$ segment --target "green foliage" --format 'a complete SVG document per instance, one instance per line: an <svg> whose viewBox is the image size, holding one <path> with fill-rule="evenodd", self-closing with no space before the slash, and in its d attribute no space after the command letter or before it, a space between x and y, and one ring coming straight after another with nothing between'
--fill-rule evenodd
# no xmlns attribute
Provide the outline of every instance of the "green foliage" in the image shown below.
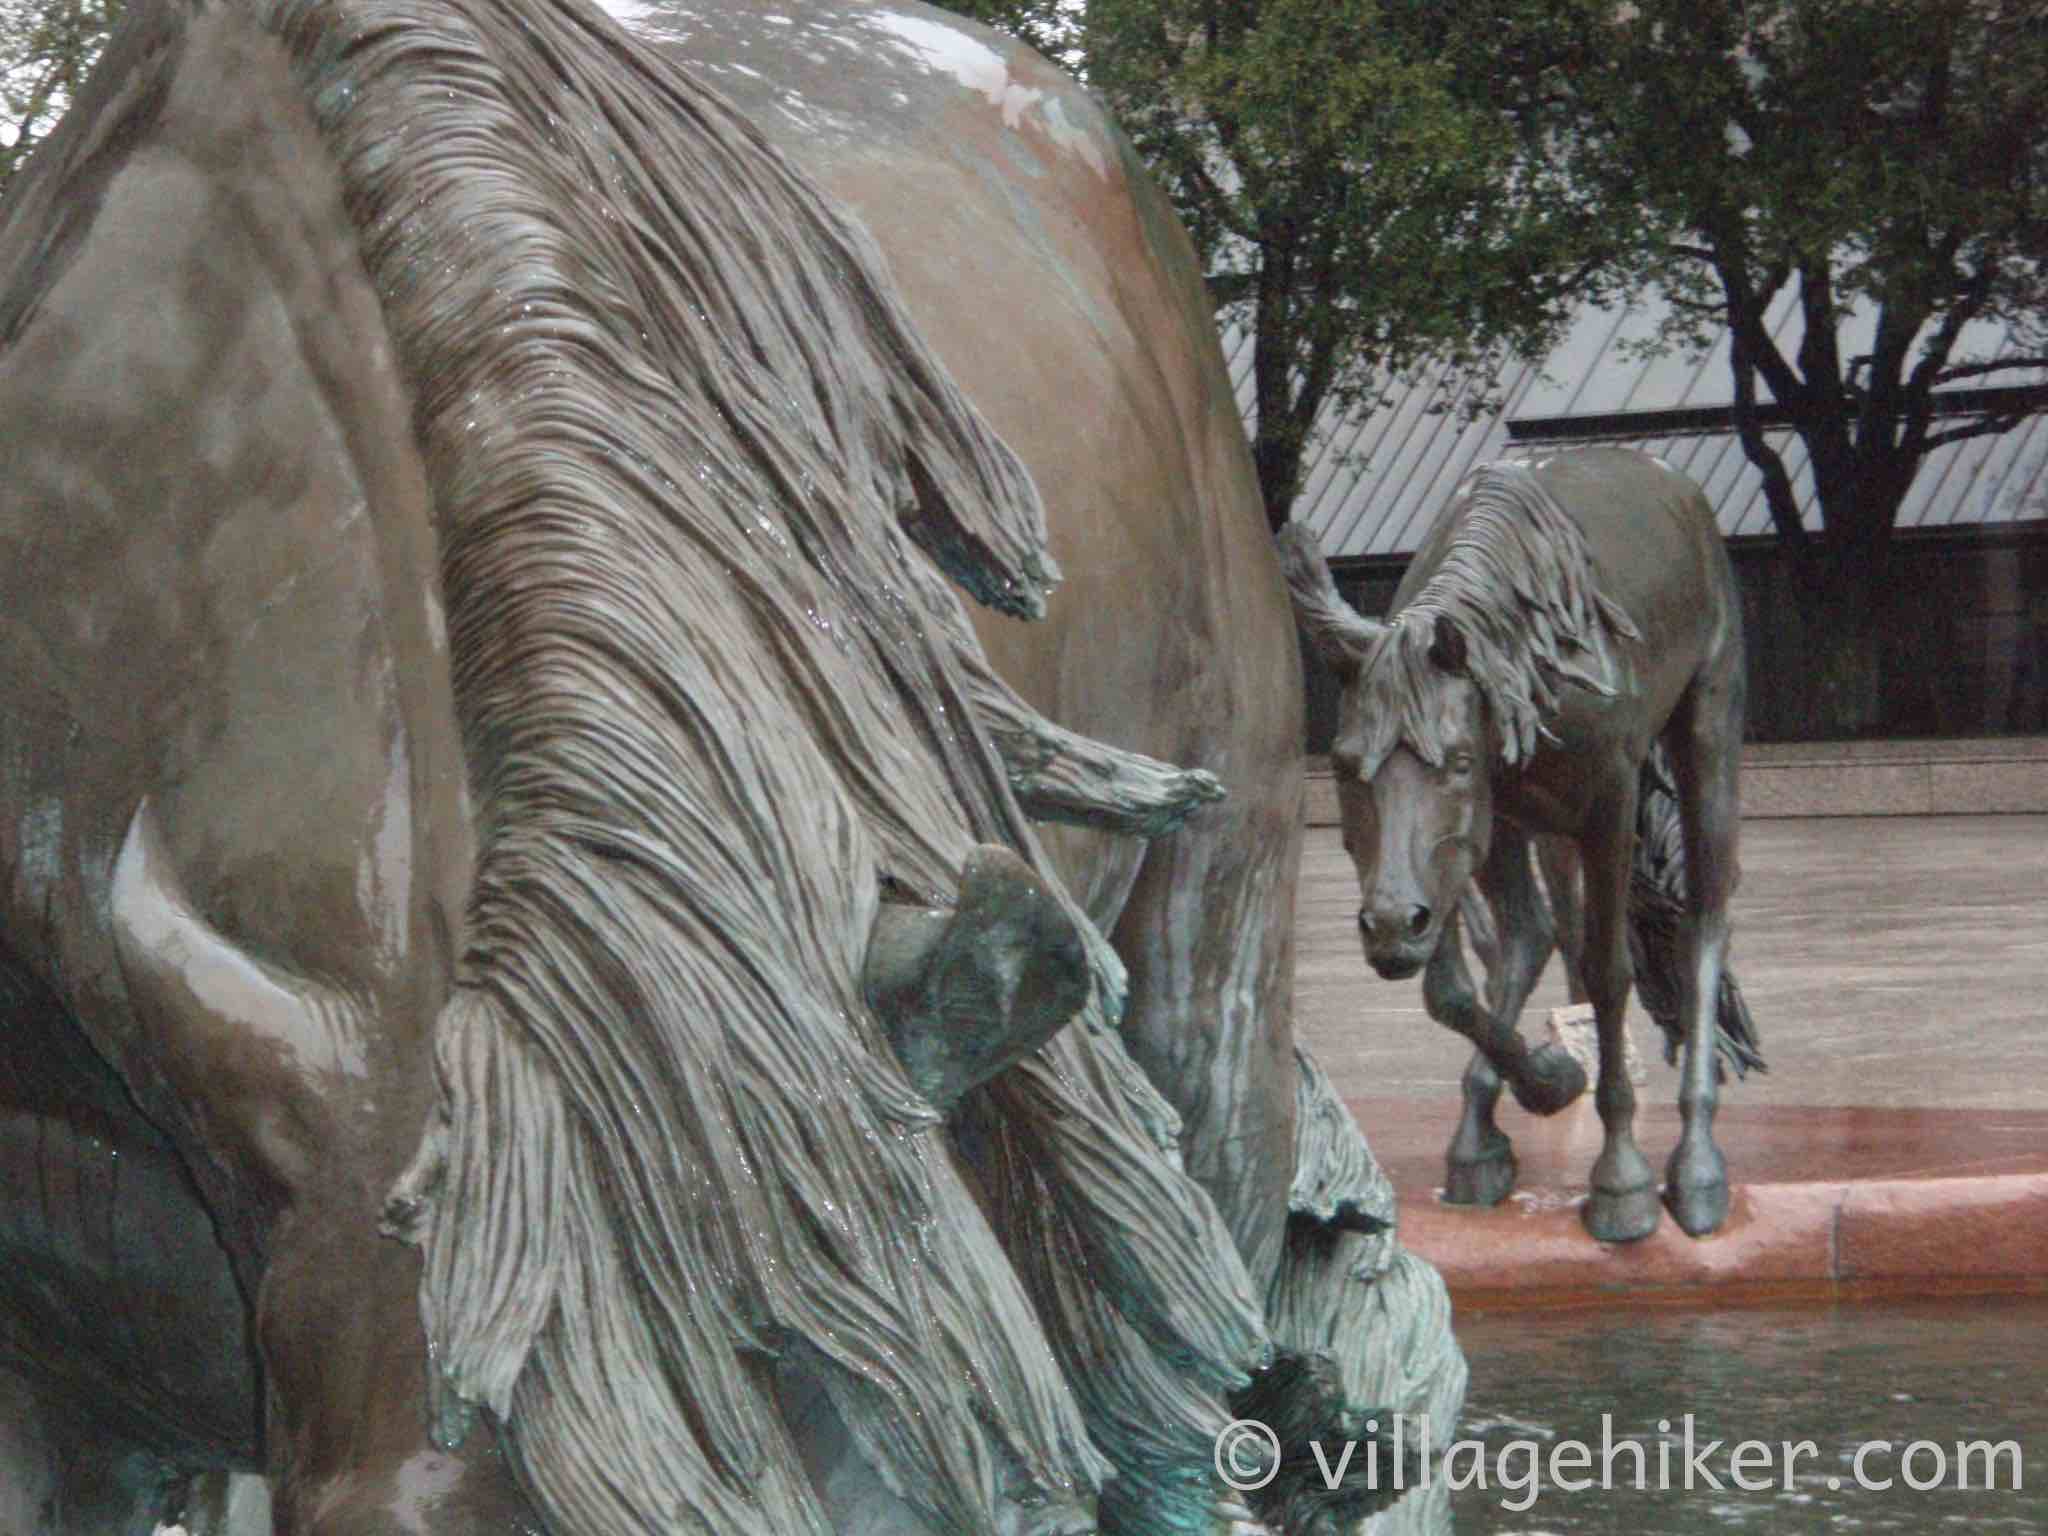
<svg viewBox="0 0 2048 1536"><path fill-rule="evenodd" d="M1467 382L1490 378L1503 349L1540 353L1555 335L1573 297L1598 277L1584 260L1587 225L1569 188L1525 149L1515 120L1482 94L1466 90L1439 49L1430 7L1352 0L961 0L953 6L1054 51L1104 97L1172 197L1200 249L1221 314L1252 331L1257 405L1254 449L1270 518L1283 522L1297 486L1303 446L1324 404L1370 397L1396 374L1427 359L1452 362Z"/></svg>
<svg viewBox="0 0 2048 1536"><path fill-rule="evenodd" d="M1614 230L1610 264L1676 299L1664 341L1699 344L1728 323L1738 335L1737 396L1761 383L1818 435L1831 422L1849 444L1923 452L1936 434L1927 393L1939 384L2024 370L2041 362L2048 240L2040 183L2048 169L2048 19L2038 7L1967 0L1800 0L1706 6L1681 0L1525 0L1520 6L1471 8L1458 52L1491 75L1498 98L1512 99L1529 142ZM2027 344L1995 370L1954 350L1969 320L2014 326ZM1809 339L1794 357L1781 356L1761 327L1765 306L1789 288L1799 302ZM1842 355L1843 330L1856 304L1880 316L1868 351ZM1972 432L2005 430L2009 413L1995 413ZM2006 403L2024 411L2044 399L2016 397Z"/></svg>
<svg viewBox="0 0 2048 1536"><path fill-rule="evenodd" d="M0 0L0 193L37 143L53 128L97 57L119 14L123 0Z"/></svg>

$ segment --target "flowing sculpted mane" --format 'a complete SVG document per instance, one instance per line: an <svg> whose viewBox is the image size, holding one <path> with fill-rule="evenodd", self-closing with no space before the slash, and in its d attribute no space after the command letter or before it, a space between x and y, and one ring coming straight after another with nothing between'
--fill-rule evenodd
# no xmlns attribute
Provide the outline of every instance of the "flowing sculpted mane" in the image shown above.
<svg viewBox="0 0 2048 1536"><path fill-rule="evenodd" d="M1483 696L1497 734L1500 757L1511 766L1532 755L1565 686L1580 686L1604 695L1613 693L1610 639L1639 637L1629 616L1597 588L1583 536L1564 509L1527 467L1508 460L1483 466L1467 484L1455 534L1439 566L1413 598L1396 613L1361 669L1361 718L1368 733L1363 772L1368 779L1394 746L1404 742L1431 765L1441 764L1444 752L1436 697L1444 672L1432 657L1439 617L1453 622L1465 642L1465 671Z"/></svg>
<svg viewBox="0 0 2048 1536"><path fill-rule="evenodd" d="M479 860L458 991L438 1025L443 1114L392 1201L393 1225L422 1243L439 1433L459 1436L474 1404L489 1411L549 1527L590 1536L657 1530L829 1534L772 1401L778 1361L812 1373L888 1485L945 1529L990 1530L1006 1496L1085 1497L1115 1473L1102 1518L1124 1500L1162 1529L1194 1528L1205 1508L1221 1397L1264 1358L1262 1313L1209 1198L1177 1170L1175 1118L1115 1040L1121 968L1096 934L1096 999L1052 1044L969 1099L977 1193L940 1117L911 1090L859 988L863 953L883 893L945 904L971 845L997 841L1048 867L972 714L966 621L911 540L983 600L1030 615L1053 574L1031 484L913 333L869 241L714 95L575 0L273 0L268 15L333 155L407 377L436 500L457 697L476 804Z"/></svg>

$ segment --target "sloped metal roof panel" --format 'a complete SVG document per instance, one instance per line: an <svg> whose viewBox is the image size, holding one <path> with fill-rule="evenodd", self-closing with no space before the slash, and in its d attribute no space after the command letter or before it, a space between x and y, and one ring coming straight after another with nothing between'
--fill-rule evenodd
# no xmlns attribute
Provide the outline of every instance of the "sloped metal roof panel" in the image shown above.
<svg viewBox="0 0 2048 1536"><path fill-rule="evenodd" d="M1541 364L1508 364L1492 379L1496 408L1473 417L1464 396L1447 390L1441 366L1387 384L1380 400L1350 411L1328 410L1308 451L1294 517L1315 530L1331 556L1401 554L1417 548L1451 489L1477 464L1531 448L1510 442L1509 422L1728 406L1730 393L1725 333L1702 354L1639 355L1629 345L1651 337L1660 317L1653 303L1621 308L1587 308ZM1948 445L1927 458L1900 512L1899 525L1918 528L2048 518L2048 417L2034 417L2009 433ZM1773 532L1762 480L1731 431L1709 430L1637 438L1618 435L1611 420L1599 441L1625 440L1657 455L1701 484L1726 535L1749 536ZM1819 525L1810 469L1797 434L1780 430L1769 434L1791 474L1807 527ZM1250 339L1234 329L1224 335L1226 356L1246 420L1253 420ZM2010 353L2016 341L2003 327L1978 325L1966 330L1956 356L1987 359ZM1766 319L1786 354L1795 354L1804 329L1800 307L1789 290L1774 303ZM1857 313L1843 327L1844 354L1867 346L1873 317ZM1546 439L1545 447L1564 447L1575 438Z"/></svg>

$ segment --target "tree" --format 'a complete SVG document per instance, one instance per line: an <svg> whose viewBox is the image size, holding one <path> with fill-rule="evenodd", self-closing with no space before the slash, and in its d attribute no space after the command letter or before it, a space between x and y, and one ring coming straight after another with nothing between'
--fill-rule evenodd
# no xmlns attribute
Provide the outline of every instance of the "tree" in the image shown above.
<svg viewBox="0 0 2048 1536"><path fill-rule="evenodd" d="M33 148L52 130L94 63L119 14L123 0L0 0L0 195Z"/></svg>
<svg viewBox="0 0 2048 1536"><path fill-rule="evenodd" d="M1897 513L1926 455L1949 442L2006 431L2048 404L2043 182L2048 176L2048 19L2038 5L1986 0L1516 0L1504 5L1461 0L1433 8L1438 47L1464 85L1511 110L1522 127L1524 152L1540 157L1607 230L1603 261L1630 286L1653 286L1670 306L1657 347L1700 349L1728 332L1733 426L1763 479L1774 527L1797 580L1815 734L1852 735L1879 723L1885 630L1894 622L1886 573ZM1783 450L1787 429L1803 444L1821 517L1818 531L1804 528ZM1997 357L1964 350L1971 321L1995 322L2018 343ZM1789 294L1801 323L1789 349L1771 335L1766 311Z"/></svg>
<svg viewBox="0 0 2048 1536"><path fill-rule="evenodd" d="M1391 377L1426 360L1450 363L1454 382L1490 381L1503 350L1541 353L1598 274L1580 259L1589 225L1544 159L1527 155L1511 115L1459 85L1428 23L1428 9L1363 0L956 0L948 8L1000 25L1068 66L1103 96L1173 199L1202 254L1220 319L1244 324L1252 338L1256 409L1251 442L1269 520L1276 528L1289 517L1311 431L1325 405L1357 403L1387 389Z"/></svg>

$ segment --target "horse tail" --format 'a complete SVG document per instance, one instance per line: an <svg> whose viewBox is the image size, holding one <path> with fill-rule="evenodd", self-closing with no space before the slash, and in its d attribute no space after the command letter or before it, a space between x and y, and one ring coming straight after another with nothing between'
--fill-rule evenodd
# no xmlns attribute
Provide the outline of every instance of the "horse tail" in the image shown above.
<svg viewBox="0 0 2048 1536"><path fill-rule="evenodd" d="M1685 958L1679 936L1686 895L1686 870L1679 800L1661 744L1644 760L1639 779L1636 851L1629 883L1628 935L1638 997L1665 1036L1667 1061L1675 1062L1684 1042L1679 1003ZM1720 1078L1767 1071L1756 1026L1732 967L1724 966L1715 1011L1715 1039Z"/></svg>

